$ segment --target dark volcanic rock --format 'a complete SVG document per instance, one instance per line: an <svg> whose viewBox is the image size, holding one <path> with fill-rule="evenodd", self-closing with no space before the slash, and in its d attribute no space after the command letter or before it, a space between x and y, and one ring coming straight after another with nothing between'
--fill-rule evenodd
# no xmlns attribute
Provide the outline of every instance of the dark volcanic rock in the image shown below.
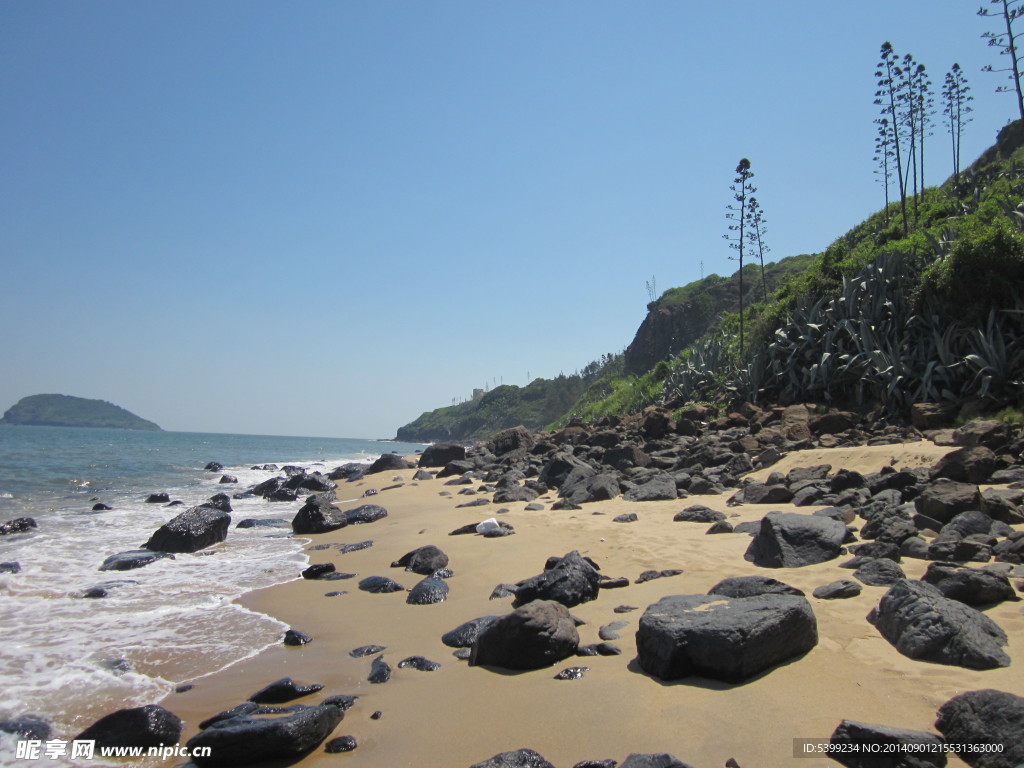
<svg viewBox="0 0 1024 768"><path fill-rule="evenodd" d="M407 553L392 563L390 567L403 567L407 570L422 575L429 575L440 569L445 568L449 562L448 556L439 548L433 545L425 545Z"/></svg>
<svg viewBox="0 0 1024 768"><path fill-rule="evenodd" d="M597 473L588 467L584 470L573 470L559 489L559 496L572 504L581 504L612 499L619 495L620 489L617 476L611 472L605 472Z"/></svg>
<svg viewBox="0 0 1024 768"><path fill-rule="evenodd" d="M984 614L957 601L944 597L935 587L921 582L904 579L897 582L883 597L878 607L872 610L867 618L898 651L909 658L975 669L989 669L1008 666L1011 661L1002 648L1008 640L1002 629Z"/></svg>
<svg viewBox="0 0 1024 768"><path fill-rule="evenodd" d="M914 500L915 507L919 513L944 525L964 511L982 509L983 502L980 491L977 485L958 482L941 477L929 484Z"/></svg>
<svg viewBox="0 0 1024 768"><path fill-rule="evenodd" d="M371 576L363 579L359 582L358 587L360 590L376 594L391 593L401 591L406 591L404 587L388 577L376 576Z"/></svg>
<svg viewBox="0 0 1024 768"><path fill-rule="evenodd" d="M441 603L446 599L449 591L449 585L442 579L428 576L415 585L407 594L406 603L414 605L425 605Z"/></svg>
<svg viewBox="0 0 1024 768"><path fill-rule="evenodd" d="M794 513L770 512L761 521L760 530L752 540L745 555L746 559L761 567L778 568L800 567L833 559L839 555L847 533L846 525L826 517Z"/></svg>
<svg viewBox="0 0 1024 768"><path fill-rule="evenodd" d="M555 766L531 749L521 749L514 751L500 753L482 762L474 764L469 768L555 768Z"/></svg>
<svg viewBox="0 0 1024 768"><path fill-rule="evenodd" d="M385 662L382 655L376 658L372 661L370 674L367 679L372 684L381 684L385 683L390 679L392 671L390 665Z"/></svg>
<svg viewBox="0 0 1024 768"><path fill-rule="evenodd" d="M532 434L524 426L517 426L497 433L491 440L488 445L495 456L522 455L530 451L536 442Z"/></svg>
<svg viewBox="0 0 1024 768"><path fill-rule="evenodd" d="M542 573L518 583L516 593L516 604L521 605L536 600L553 600L570 607L595 599L599 593L601 574L575 550L563 557Z"/></svg>
<svg viewBox="0 0 1024 768"><path fill-rule="evenodd" d="M490 624L500 617L492 615L475 618L466 622L444 634L441 639L445 645L455 648L469 648L475 643L480 633Z"/></svg>
<svg viewBox="0 0 1024 768"><path fill-rule="evenodd" d="M361 646L350 651L349 655L354 658L361 658L370 655L377 654L386 649L386 646L374 645L369 645Z"/></svg>
<svg viewBox="0 0 1024 768"><path fill-rule="evenodd" d="M51 726L45 721L33 715L28 715L6 720L0 720L0 732L14 735L27 740L45 741L50 739L52 732Z"/></svg>
<svg viewBox="0 0 1024 768"><path fill-rule="evenodd" d="M692 768L692 766L681 761L673 755L666 753L652 753L648 754L636 753L631 753L618 768Z"/></svg>
<svg viewBox="0 0 1024 768"><path fill-rule="evenodd" d="M260 704L281 704L314 693L323 689L323 684L300 685L290 678L286 677L271 683L250 696L248 701Z"/></svg>
<svg viewBox="0 0 1024 768"><path fill-rule="evenodd" d="M38 524L33 518L27 517L23 517L10 520L0 524L0 536L5 535L11 535L29 532L38 528Z"/></svg>
<svg viewBox="0 0 1024 768"><path fill-rule="evenodd" d="M344 516L350 525L364 524L374 522L388 516L387 509L377 505L363 505L353 509L344 511Z"/></svg>
<svg viewBox="0 0 1024 768"><path fill-rule="evenodd" d="M662 570L648 570L641 573L634 582L636 584L641 584L656 579L670 577L682 574L684 572L680 569L664 569Z"/></svg>
<svg viewBox="0 0 1024 768"><path fill-rule="evenodd" d="M190 509L180 514L159 528L144 545L145 549L162 552L185 553L195 552L225 540L230 526L231 518L230 514L215 508L201 505Z"/></svg>
<svg viewBox="0 0 1024 768"><path fill-rule="evenodd" d="M74 740L95 740L97 747L149 747L177 743L181 735L183 724L180 719L162 707L155 705L119 710L100 719L76 736Z"/></svg>
<svg viewBox="0 0 1024 768"><path fill-rule="evenodd" d="M576 469L591 469L588 464L568 453L556 453L551 458L542 468L538 478L540 482L551 488L560 488L569 475Z"/></svg>
<svg viewBox="0 0 1024 768"><path fill-rule="evenodd" d="M429 446L424 450L419 459L418 464L419 467L443 467L452 461L459 460L464 460L466 457L466 449L462 444L450 443L436 443Z"/></svg>
<svg viewBox="0 0 1024 768"><path fill-rule="evenodd" d="M15 574L20 573L22 569L20 563L16 561L5 561L0 563L0 573L10 573Z"/></svg>
<svg viewBox="0 0 1024 768"><path fill-rule="evenodd" d="M943 768L947 762L943 739L937 735L926 732L865 723L843 719L832 735L829 743L836 748L828 754L846 768ZM910 751L903 745L922 745L919 750ZM864 745L872 745L870 752Z"/></svg>
<svg viewBox="0 0 1024 768"><path fill-rule="evenodd" d="M952 452L941 458L930 470L931 479L946 478L959 482L975 484L985 483L989 478L999 467L999 462L992 450L986 447L978 445L962 448Z"/></svg>
<svg viewBox="0 0 1024 768"><path fill-rule="evenodd" d="M569 667L562 670L555 675L553 679L562 680L577 680L582 678L586 672L590 671L590 667Z"/></svg>
<svg viewBox="0 0 1024 768"><path fill-rule="evenodd" d="M806 598L790 595L765 594L753 597L733 598L705 595L683 595L669 596L648 607L641 618L636 637L638 660L643 670L665 681L697 675L733 683L742 682L776 665L804 654L818 643L816 619Z"/></svg>
<svg viewBox="0 0 1024 768"><path fill-rule="evenodd" d="M906 575L898 565L890 559L882 558L873 558L868 560L854 571L853 576L868 586L890 586L900 579L905 579Z"/></svg>
<svg viewBox="0 0 1024 768"><path fill-rule="evenodd" d="M378 459L374 461L366 471L366 474L372 474L387 471L393 471L414 468L415 465L396 454L388 453L381 455Z"/></svg>
<svg viewBox="0 0 1024 768"><path fill-rule="evenodd" d="M968 745L967 749L958 751L958 755L973 768L1018 768L1024 761L1024 698L1013 694L989 689L968 692L957 696L946 702L938 711L936 726L949 744ZM1002 747L1000 752L993 751L992 746ZM970 744L978 748L977 752L970 751Z"/></svg>
<svg viewBox="0 0 1024 768"><path fill-rule="evenodd" d="M424 672L435 671L441 667L440 663L431 661L422 656L410 656L398 663L398 668L412 668Z"/></svg>
<svg viewBox="0 0 1024 768"><path fill-rule="evenodd" d="M725 520L725 514L702 505L692 505L675 514L673 518L673 522L717 523Z"/></svg>
<svg viewBox="0 0 1024 768"><path fill-rule="evenodd" d="M291 523L293 531L297 534L319 534L339 529L349 524L348 519L333 504L333 494L313 494L298 511Z"/></svg>
<svg viewBox="0 0 1024 768"><path fill-rule="evenodd" d="M854 581L845 579L841 579L816 588L812 593L813 597L820 599L846 599L858 596L862 591L862 587Z"/></svg>
<svg viewBox="0 0 1024 768"><path fill-rule="evenodd" d="M708 595L716 595L728 597L750 597L765 594L786 594L800 596L804 595L803 591L772 578L759 576L729 577L719 582L708 591Z"/></svg>
<svg viewBox="0 0 1024 768"><path fill-rule="evenodd" d="M285 633L283 643L288 646L301 646L312 642L312 638L301 631L290 628Z"/></svg>
<svg viewBox="0 0 1024 768"><path fill-rule="evenodd" d="M332 574L336 573L336 566L332 563L317 563L309 566L301 572L302 579L313 580L322 579Z"/></svg>
<svg viewBox="0 0 1024 768"><path fill-rule="evenodd" d="M666 473L659 473L654 475L641 484L628 490L624 495L624 500L639 502L648 501L673 500L678 497L678 492L674 478Z"/></svg>
<svg viewBox="0 0 1024 768"><path fill-rule="evenodd" d="M214 722L188 741L187 746L194 756L198 747L209 748L210 755L206 757L193 756L192 761L201 768L232 768L257 764L266 761L279 760L292 762L314 750L334 729L344 716L344 708L324 703L319 706L288 708L284 713L273 707L258 707L247 713Z"/></svg>
<svg viewBox="0 0 1024 768"><path fill-rule="evenodd" d="M952 563L932 562L921 580L934 586L946 597L973 606L982 606L1001 602L1005 600L1018 600L1017 595L1007 576L989 571L964 567Z"/></svg>
<svg viewBox="0 0 1024 768"><path fill-rule="evenodd" d="M342 753L351 751L357 748L357 740L352 736L343 736L332 739L326 743L324 749L325 753L332 754Z"/></svg>
<svg viewBox="0 0 1024 768"><path fill-rule="evenodd" d="M151 494L145 499L145 503L166 503L170 502L170 495L165 492L156 492Z"/></svg>
<svg viewBox="0 0 1024 768"><path fill-rule="evenodd" d="M580 640L575 624L566 607L560 603L549 600L535 600L491 622L480 633L472 647L470 665L490 665L514 669L536 669L548 666L575 654Z"/></svg>
<svg viewBox="0 0 1024 768"><path fill-rule="evenodd" d="M173 555L165 552L156 552L146 549L127 551L108 556L98 570L105 571L124 571L143 567L163 558L175 559Z"/></svg>
<svg viewBox="0 0 1024 768"><path fill-rule="evenodd" d="M795 494L783 485L767 485L756 482L751 482L744 486L741 492L743 502L750 504L772 504L789 503Z"/></svg>
<svg viewBox="0 0 1024 768"><path fill-rule="evenodd" d="M529 502L539 497L540 494L535 490L526 486L513 485L511 486L499 488L495 493L493 501L499 504L518 502Z"/></svg>

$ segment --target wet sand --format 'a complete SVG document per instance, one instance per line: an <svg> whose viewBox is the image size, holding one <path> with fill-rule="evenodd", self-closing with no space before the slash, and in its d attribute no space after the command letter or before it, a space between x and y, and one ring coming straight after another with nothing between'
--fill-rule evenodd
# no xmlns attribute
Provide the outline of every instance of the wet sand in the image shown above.
<svg viewBox="0 0 1024 768"><path fill-rule="evenodd" d="M464 768L500 752L530 747L561 768L589 759L623 759L631 752L667 752L699 768L722 766L732 757L743 767L793 765L802 768L837 765L826 758L793 759L794 738L827 739L843 718L934 732L935 711L953 695L987 687L1024 695L1024 618L1019 603L1005 603L986 611L1009 635L1010 668L982 672L913 661L899 654L865 619L886 589L868 586L853 600L824 601L809 597L813 588L852 574L837 566L847 558L797 569L761 569L743 559L750 537L742 534L705 535L708 525L672 522L673 514L696 502L724 512L732 523L757 520L773 509L808 512L816 508L769 505L726 506L727 495L642 503L615 500L585 505L581 511L550 511L554 493L540 499L545 511L526 511L524 503L466 508L456 506L479 497L456 495L463 486L445 486L445 480L411 481L414 470L381 473L338 487L341 510L375 502L390 512L384 520L310 537L311 545L375 541L371 548L340 555L336 549L308 550L311 563L333 562L339 571L359 574L344 582L299 580L247 595L242 604L275 617L314 637L312 644L297 648L277 646L219 673L196 680L194 689L161 702L187 722L183 741L195 733L198 721L238 704L270 682L288 676L301 683L322 683L325 690L294 702L313 704L332 694L352 694L360 698L331 736L354 735L359 748L337 756L315 751L296 766ZM665 595L703 593L723 578L744 575L768 575L806 591L818 620L819 644L803 657L739 686L698 678L666 683L644 674L637 665L634 635L642 610ZM601 591L598 599L570 610L587 624L579 628L581 644L600 642L598 628L616 621L628 622L619 632L620 657L572 657L548 669L516 673L467 665L439 640L443 633L472 618L511 611L511 598L488 600L494 586L539 574L547 558L576 549L595 560L605 575L629 577L630 587ZM450 558L449 598L441 605L406 605L405 593L369 594L356 589L359 578L388 575L409 589L422 577L389 565L407 552L428 543L442 548ZM776 466L754 475L825 463L861 471L930 465L950 449L920 444L792 453ZM351 658L348 651L367 644L381 644L394 673L388 683L374 686L366 681L373 657ZM515 526L516 535L491 540L475 535L448 536L453 529L494 516ZM419 654L443 665L433 673L397 668L398 661ZM683 569L682 575L632 585L642 570ZM579 681L554 680L555 672L574 665L591 668ZM926 562L905 559L901 566L912 579L924 573ZM614 523L614 516L635 511L637 523ZM399 483L367 500L356 496ZM635 612L614 613L620 605L636 606Z"/></svg>

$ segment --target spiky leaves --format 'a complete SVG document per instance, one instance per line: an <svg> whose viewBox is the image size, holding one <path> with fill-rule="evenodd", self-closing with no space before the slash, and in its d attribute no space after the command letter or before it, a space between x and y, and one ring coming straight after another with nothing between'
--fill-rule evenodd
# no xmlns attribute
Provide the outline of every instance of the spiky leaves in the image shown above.
<svg viewBox="0 0 1024 768"><path fill-rule="evenodd" d="M743 278L744 256L744 248L747 241L747 216L749 204L756 189L750 182L754 175L750 169L751 165L749 159L743 158L737 164L735 181L730 187L734 201L727 206L726 218L730 222L727 233L723 236L738 253L739 268L739 353L742 360L744 352L744 283Z"/></svg>
<svg viewBox="0 0 1024 768"><path fill-rule="evenodd" d="M996 88L997 92L1016 92L1020 119L1024 120L1024 93L1021 82L1021 57L1018 53L1015 34L1013 28L1014 22L1024 14L1024 8L1020 4L1021 0L990 0L990 4L996 8L987 8L983 6L976 12L979 16L1000 18L1005 28L1003 32L986 32L981 36L987 40L989 46L998 48L1000 55L1009 55L1011 66L995 70L990 64L982 69L987 72L1006 72L1014 87L1002 86Z"/></svg>

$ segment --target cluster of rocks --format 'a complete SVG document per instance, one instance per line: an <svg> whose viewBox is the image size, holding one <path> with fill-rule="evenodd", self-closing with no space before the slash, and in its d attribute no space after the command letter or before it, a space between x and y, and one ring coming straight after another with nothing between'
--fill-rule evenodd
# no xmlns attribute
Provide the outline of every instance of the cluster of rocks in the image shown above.
<svg viewBox="0 0 1024 768"><path fill-rule="evenodd" d="M890 426L867 432L870 427L852 414L835 411L820 415L803 405L763 410L747 403L726 417L716 417L710 407L694 406L674 413L652 408L629 418L607 417L591 428L575 423L552 434L533 434L521 427L505 430L488 442L468 449L450 442L429 447L418 462L420 468L441 467L437 478L452 477L463 483L481 482L491 486L495 503L528 502L554 489L561 500L554 505L567 508L620 496L631 501L667 500L702 494L720 494L739 486L742 476L758 468L769 467L790 451L816 447L894 443L921 438L915 428Z"/></svg>

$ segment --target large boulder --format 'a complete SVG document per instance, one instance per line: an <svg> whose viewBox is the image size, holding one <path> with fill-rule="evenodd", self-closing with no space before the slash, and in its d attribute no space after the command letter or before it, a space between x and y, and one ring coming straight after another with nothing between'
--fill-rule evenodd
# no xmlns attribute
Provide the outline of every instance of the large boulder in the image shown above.
<svg viewBox="0 0 1024 768"><path fill-rule="evenodd" d="M785 594L803 596L804 592L796 588L772 578L760 576L742 576L738 577L729 577L719 582L709 590L707 594L728 597L751 597L764 594Z"/></svg>
<svg viewBox="0 0 1024 768"><path fill-rule="evenodd" d="M828 755L846 768L943 768L947 763L944 741L940 736L927 732L866 723L843 719L830 738L831 750Z"/></svg>
<svg viewBox="0 0 1024 768"><path fill-rule="evenodd" d="M330 704L306 707L299 705L282 710L277 707L259 707L234 717L230 717L214 722L186 742L194 763L201 768L241 767L277 760L292 762L314 750L334 729L343 718L344 708ZM197 750L208 748L208 756L200 757Z"/></svg>
<svg viewBox="0 0 1024 768"><path fill-rule="evenodd" d="M678 498L677 486L671 474L660 472L653 475L637 486L628 490L624 495L625 501L652 501L673 500Z"/></svg>
<svg viewBox="0 0 1024 768"><path fill-rule="evenodd" d="M457 648L469 648L474 644L482 631L488 626L499 618L499 616L490 615L473 619L463 623L443 635L441 639L446 646Z"/></svg>
<svg viewBox="0 0 1024 768"><path fill-rule="evenodd" d="M154 551L176 553L191 553L223 541L227 536L231 520L230 514L215 508L202 505L187 510L159 528L142 547Z"/></svg>
<svg viewBox="0 0 1024 768"><path fill-rule="evenodd" d="M617 475L612 472L597 472L588 466L575 469L566 477L559 489L559 496L572 504L579 504L612 499L619 495L620 489Z"/></svg>
<svg viewBox="0 0 1024 768"><path fill-rule="evenodd" d="M826 517L774 511L768 513L761 521L760 530L753 538L745 554L745 559L761 567L776 568L799 567L830 560L840 555L847 533L846 526L839 521Z"/></svg>
<svg viewBox="0 0 1024 768"><path fill-rule="evenodd" d="M391 563L391 567L403 567L407 570L418 574L428 576L438 570L446 567L449 562L448 556L439 548L433 545L425 545L407 553L397 560Z"/></svg>
<svg viewBox="0 0 1024 768"><path fill-rule="evenodd" d="M960 513L970 510L980 510L984 507L981 493L977 485L959 482L945 478L938 478L927 486L914 500L915 509L922 515L944 524Z"/></svg>
<svg viewBox="0 0 1024 768"><path fill-rule="evenodd" d="M574 654L579 646L579 636L574 622L567 608L560 603L548 600L537 600L520 607L488 624L480 633L471 650L470 665L490 665L519 670L537 669L549 666Z"/></svg>
<svg viewBox="0 0 1024 768"><path fill-rule="evenodd" d="M366 474L372 474L387 471L393 471L414 468L415 465L397 454L389 453L381 455L378 459L374 461L366 471Z"/></svg>
<svg viewBox="0 0 1024 768"><path fill-rule="evenodd" d="M291 525L294 533L302 535L323 533L339 529L348 525L348 519L333 504L333 494L313 494L298 511L292 521Z"/></svg>
<svg viewBox="0 0 1024 768"><path fill-rule="evenodd" d="M993 473L1000 468L1000 463L991 449L980 445L976 445L955 450L941 458L930 470L930 475L932 479L943 477L959 482L976 484L985 483Z"/></svg>
<svg viewBox="0 0 1024 768"><path fill-rule="evenodd" d="M418 460L418 466L423 468L434 467L443 467L452 461L466 459L466 449L462 444L448 442L432 444L425 449Z"/></svg>
<svg viewBox="0 0 1024 768"><path fill-rule="evenodd" d="M181 719L162 707L154 704L141 707L119 710L103 717L81 732L75 739L81 741L87 740L96 742L96 747L153 747L176 744L180 737L183 726Z"/></svg>
<svg viewBox="0 0 1024 768"><path fill-rule="evenodd" d="M973 768L1017 768L1024 763L1024 698L1013 694L991 689L983 689L960 694L945 703L938 711L936 725L948 744L963 746L957 752L960 758Z"/></svg>
<svg viewBox="0 0 1024 768"><path fill-rule="evenodd" d="M779 664L804 654L817 644L818 637L815 616L807 600L795 595L765 594L759 596L734 598L709 595L678 595L665 597L647 608L640 621L636 637L638 661L643 670L663 680L673 680L696 675L733 683L743 682Z"/></svg>
<svg viewBox="0 0 1024 768"><path fill-rule="evenodd" d="M570 607L596 599L600 589L601 575L598 570L574 550L558 560L542 573L517 583L516 588L516 605L522 605L535 600L546 600L555 601L565 606Z"/></svg>
<svg viewBox="0 0 1024 768"><path fill-rule="evenodd" d="M982 613L955 600L951 600L930 584L906 579L896 582L885 594L876 608L871 611L867 618L900 653L912 659L982 670L1008 666L1011 658L1001 649L1007 642L1007 635L997 624Z"/></svg>
<svg viewBox="0 0 1024 768"><path fill-rule="evenodd" d="M543 466L538 477L538 481L551 488L560 488L565 481L574 470L581 468L592 469L587 463L569 453L560 452L553 455Z"/></svg>
<svg viewBox="0 0 1024 768"><path fill-rule="evenodd" d="M487 445L495 456L518 455L525 455L537 443L532 434L524 426L517 426L497 433Z"/></svg>

